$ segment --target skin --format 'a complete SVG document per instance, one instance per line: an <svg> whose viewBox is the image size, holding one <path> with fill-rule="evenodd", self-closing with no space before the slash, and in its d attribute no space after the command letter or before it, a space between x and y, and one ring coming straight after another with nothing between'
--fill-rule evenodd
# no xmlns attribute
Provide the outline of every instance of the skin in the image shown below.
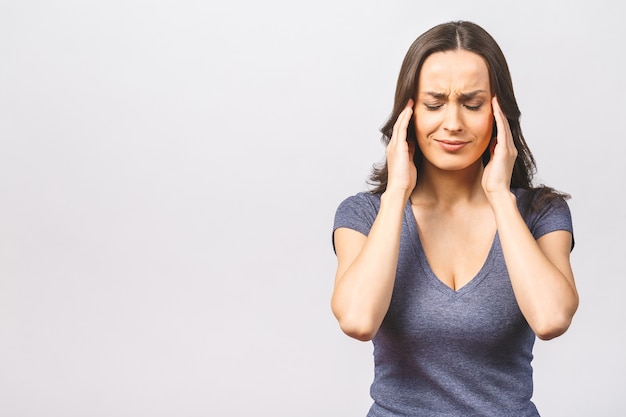
<svg viewBox="0 0 626 417"><path fill-rule="evenodd" d="M336 229L334 236L338 263L331 306L343 332L359 340L370 340L375 336L389 307L395 278L404 206L410 201L427 258L432 269L440 280L454 291L470 282L484 263L497 229L517 303L537 337L546 340L559 336L567 330L578 305L578 297L569 258L572 236L566 231L551 232L535 241L518 210L515 197L510 190L510 181L517 153L508 123L490 89L488 68L480 55L462 50L434 53L425 60L419 78L415 102L410 100L394 125L392 137L387 147L388 182L386 191L382 194L380 210L368 236L347 228ZM419 174L412 160L415 150L406 140L410 119L413 118L418 145L425 156ZM481 161L481 156L488 146L492 157L485 168ZM492 139L492 127L495 118L498 135Z"/></svg>

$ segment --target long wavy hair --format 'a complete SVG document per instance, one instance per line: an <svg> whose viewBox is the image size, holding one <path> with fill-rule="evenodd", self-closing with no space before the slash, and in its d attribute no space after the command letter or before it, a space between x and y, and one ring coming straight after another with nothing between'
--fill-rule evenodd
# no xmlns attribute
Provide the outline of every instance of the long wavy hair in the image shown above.
<svg viewBox="0 0 626 417"><path fill-rule="evenodd" d="M527 204L528 209L541 207L546 201L554 197L570 198L569 196L544 185L534 186L533 179L536 169L536 162L523 136L520 124L521 113L515 98L511 75L504 55L494 38L480 26L468 21L452 21L435 26L418 37L411 45L403 61L397 81L393 109L389 118L380 130L382 134L381 140L386 147L391 138L394 124L410 99L416 99L419 75L425 59L434 53L455 50L466 50L480 55L485 61L487 65L492 93L496 96L503 113L507 117L518 154L512 173L511 187L529 190ZM388 168L386 161L380 164L374 164L368 183L373 187L369 192L380 193L386 191L388 178ZM407 139L415 144L414 162L419 171L423 161L423 155L417 144L413 120L411 120L407 133ZM481 158L485 165L490 159L489 146ZM496 134L494 123L494 135Z"/></svg>

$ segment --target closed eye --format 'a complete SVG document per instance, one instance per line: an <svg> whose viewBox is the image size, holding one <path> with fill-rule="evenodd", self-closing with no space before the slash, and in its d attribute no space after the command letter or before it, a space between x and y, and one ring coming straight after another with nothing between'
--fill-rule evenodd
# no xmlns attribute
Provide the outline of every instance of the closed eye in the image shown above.
<svg viewBox="0 0 626 417"><path fill-rule="evenodd" d="M424 104L424 105L427 111L434 111L439 110L442 106L441 104L437 105L433 105L425 103Z"/></svg>
<svg viewBox="0 0 626 417"><path fill-rule="evenodd" d="M465 104L464 107L471 111L479 111L482 106L482 104L477 105L473 106Z"/></svg>

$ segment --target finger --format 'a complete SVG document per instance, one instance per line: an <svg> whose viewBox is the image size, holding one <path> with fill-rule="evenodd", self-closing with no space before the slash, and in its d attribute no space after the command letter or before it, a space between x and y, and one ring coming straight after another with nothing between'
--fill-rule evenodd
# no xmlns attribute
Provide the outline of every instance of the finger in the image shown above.
<svg viewBox="0 0 626 417"><path fill-rule="evenodd" d="M509 155L512 159L516 158L518 152L514 142L513 137L508 120L504 114L499 104L497 97L492 98L492 106L494 114L494 117L498 131L496 139L497 142L494 150L494 154L496 150L504 155Z"/></svg>
<svg viewBox="0 0 626 417"><path fill-rule="evenodd" d="M505 141L507 145L513 145L512 136L509 125L508 120L503 113L496 96L494 96L492 100L492 106L497 129L498 131L497 140L501 143Z"/></svg>
<svg viewBox="0 0 626 417"><path fill-rule="evenodd" d="M406 136L406 131L408 127L412 113L412 109L406 107L399 115L394 125L393 130L392 138L398 138L401 136Z"/></svg>
<svg viewBox="0 0 626 417"><path fill-rule="evenodd" d="M504 131L504 125L502 119L502 113L496 96L495 95L492 99L492 104L493 114L496 125L498 136Z"/></svg>
<svg viewBox="0 0 626 417"><path fill-rule="evenodd" d="M414 100L410 99L405 107L398 117L394 125L392 133L392 139L397 138L399 141L400 139L405 140L407 135L407 131L413 112L413 101Z"/></svg>

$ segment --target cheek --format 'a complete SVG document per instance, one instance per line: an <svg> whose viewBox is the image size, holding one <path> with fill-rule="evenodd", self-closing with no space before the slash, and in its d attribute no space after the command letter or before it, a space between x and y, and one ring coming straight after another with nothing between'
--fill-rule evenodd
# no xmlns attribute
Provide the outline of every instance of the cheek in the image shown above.
<svg viewBox="0 0 626 417"><path fill-rule="evenodd" d="M414 119L416 136L418 140L426 137L434 132L440 124L440 122L435 112L421 112L416 115Z"/></svg>
<svg viewBox="0 0 626 417"><path fill-rule="evenodd" d="M493 133L495 133L494 126L494 121L493 117L490 113L488 116L482 117L479 119L475 120L474 129L475 134L480 138L485 140L489 140L493 137Z"/></svg>

